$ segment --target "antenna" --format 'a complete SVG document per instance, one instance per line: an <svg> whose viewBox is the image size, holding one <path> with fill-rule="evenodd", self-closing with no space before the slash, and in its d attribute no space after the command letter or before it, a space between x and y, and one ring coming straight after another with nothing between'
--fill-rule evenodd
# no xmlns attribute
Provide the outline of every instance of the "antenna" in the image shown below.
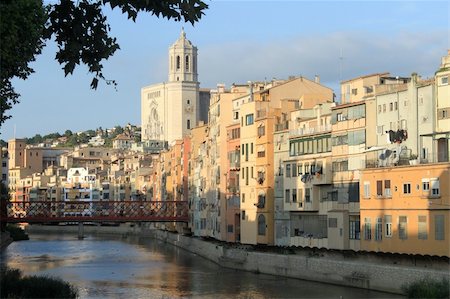
<svg viewBox="0 0 450 299"><path fill-rule="evenodd" d="M342 72L343 58L344 60L343 54L343 50L341 46L340 50L339 63L339 80L341 83L342 79Z"/></svg>

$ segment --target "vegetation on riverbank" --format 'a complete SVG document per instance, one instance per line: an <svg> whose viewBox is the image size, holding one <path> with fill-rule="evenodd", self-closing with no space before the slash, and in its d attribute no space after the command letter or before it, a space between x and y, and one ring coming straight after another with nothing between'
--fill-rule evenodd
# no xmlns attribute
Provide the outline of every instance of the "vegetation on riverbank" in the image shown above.
<svg viewBox="0 0 450 299"><path fill-rule="evenodd" d="M45 276L41 277L35 276L23 276L19 269L1 268L0 279L0 297L3 298L77 298L78 294L78 290L70 284L60 279Z"/></svg>
<svg viewBox="0 0 450 299"><path fill-rule="evenodd" d="M438 281L427 278L420 280L404 286L403 285L402 289L408 298L449 298L450 286L449 281L445 279Z"/></svg>
<svg viewBox="0 0 450 299"><path fill-rule="evenodd" d="M29 236L25 232L23 229L15 225L7 225L5 230L9 232L11 237L13 240L14 241L29 240Z"/></svg>

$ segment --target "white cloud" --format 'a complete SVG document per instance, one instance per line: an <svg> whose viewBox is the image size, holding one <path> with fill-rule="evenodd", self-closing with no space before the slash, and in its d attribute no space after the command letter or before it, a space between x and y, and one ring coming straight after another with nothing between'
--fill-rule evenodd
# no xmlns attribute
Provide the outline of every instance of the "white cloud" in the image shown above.
<svg viewBox="0 0 450 299"><path fill-rule="evenodd" d="M320 76L322 82L337 82L368 74L387 71L394 75L409 76L412 72L416 72L425 77L432 76L439 66L441 57L445 55L448 46L447 33L443 31L436 32L418 33L405 32L388 35L381 33L355 32L351 33L333 33L326 35L302 36L265 43L248 41L211 45L199 49L199 76L203 87L214 87L216 83L243 83L249 80L260 80L276 78L286 78L291 75L302 75L312 79L316 75ZM342 63L342 77L340 78L340 63ZM339 59L342 49L343 59Z"/></svg>

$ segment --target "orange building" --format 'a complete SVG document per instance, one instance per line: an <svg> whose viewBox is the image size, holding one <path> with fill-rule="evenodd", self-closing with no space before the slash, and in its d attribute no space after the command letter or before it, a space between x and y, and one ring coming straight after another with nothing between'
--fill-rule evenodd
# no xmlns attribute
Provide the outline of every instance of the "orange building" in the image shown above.
<svg viewBox="0 0 450 299"><path fill-rule="evenodd" d="M361 171L360 205L361 227L361 250L386 252L446 256L450 256L449 228L450 224L450 163L440 163L438 164L423 164L415 166L404 166L367 169Z"/></svg>

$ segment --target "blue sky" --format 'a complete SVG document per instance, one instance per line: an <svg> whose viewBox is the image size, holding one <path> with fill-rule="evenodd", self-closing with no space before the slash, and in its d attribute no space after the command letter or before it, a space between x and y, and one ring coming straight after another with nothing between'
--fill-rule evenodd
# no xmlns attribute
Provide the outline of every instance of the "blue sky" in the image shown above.
<svg viewBox="0 0 450 299"><path fill-rule="evenodd" d="M145 85L167 81L167 52L169 47L178 37L183 25L188 37L198 48L199 79L202 87L214 87L219 83L231 84L276 78L282 79L292 75L302 75L309 78L319 75L323 84L333 89L337 95L340 81L367 74L388 71L393 75L408 76L414 71L425 77L431 77L439 66L441 57L450 49L450 2L446 1L217 1L207 1L210 7L203 18L194 26L158 18L148 15L140 15L136 23L130 21L118 11L105 10L112 29L111 35L117 37L121 49L105 63L104 76L118 81L118 90L100 83L96 92L89 88L91 77L84 66L76 69L73 75L65 78L60 66L54 59L56 45L50 42L32 65L36 72L25 81L14 80L15 89L22 95L21 102L8 111L13 117L2 125L0 139L8 140L14 137L14 127L18 138L57 132L63 133L66 129L81 131L101 127L106 128L129 123L140 125L140 89ZM343 60L339 59L342 50Z"/></svg>

